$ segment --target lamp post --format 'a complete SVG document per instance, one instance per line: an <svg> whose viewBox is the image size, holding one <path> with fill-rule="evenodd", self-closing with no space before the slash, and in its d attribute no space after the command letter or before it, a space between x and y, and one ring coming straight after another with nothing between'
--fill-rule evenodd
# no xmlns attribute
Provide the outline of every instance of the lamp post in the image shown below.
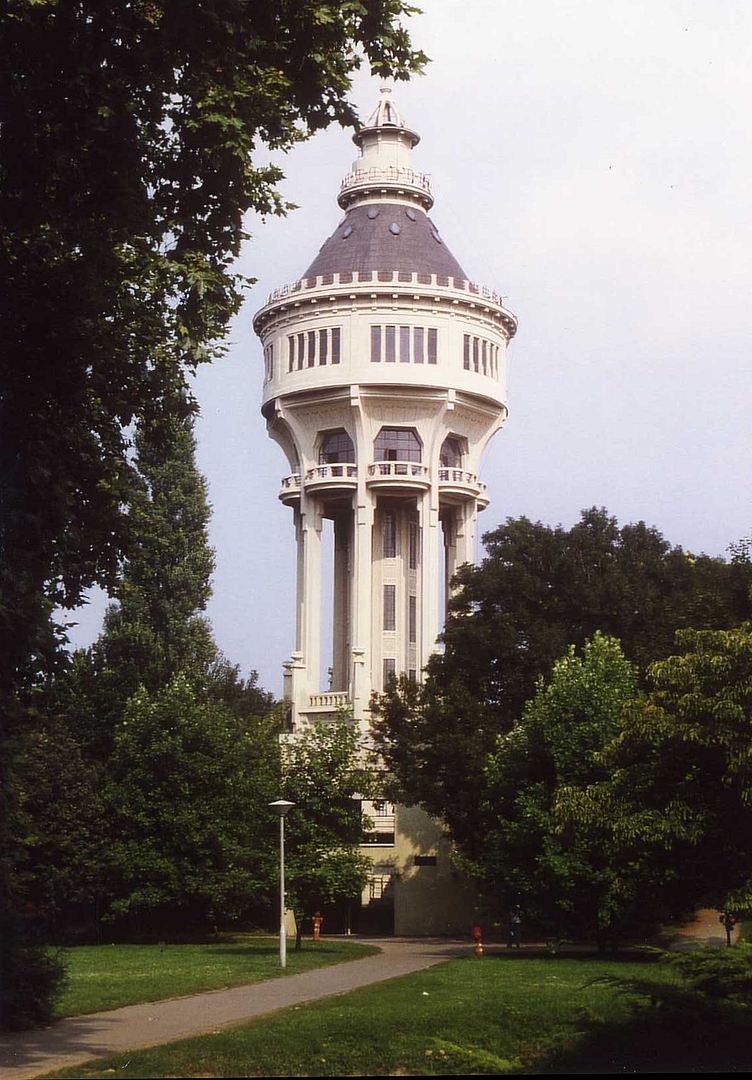
<svg viewBox="0 0 752 1080"><path fill-rule="evenodd" d="M269 804L270 808L274 809L279 816L280 830L280 932L279 936L280 964L282 968L286 968L286 938L285 915L285 888L284 865L284 820L287 813L295 804L286 800L278 800Z"/></svg>

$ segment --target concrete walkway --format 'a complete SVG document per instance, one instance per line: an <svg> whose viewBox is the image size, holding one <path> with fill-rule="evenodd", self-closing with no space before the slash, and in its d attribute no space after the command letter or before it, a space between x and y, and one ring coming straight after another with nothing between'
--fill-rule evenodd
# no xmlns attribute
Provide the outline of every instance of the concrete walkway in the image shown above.
<svg viewBox="0 0 752 1080"><path fill-rule="evenodd" d="M281 1009L336 995L430 967L453 957L472 954L472 943L398 939L382 939L372 942L382 950L379 955L244 986L159 1002L132 1006L64 1020L47 1029L5 1035L0 1053L1 1080L25 1080L59 1068L74 1066L95 1058L164 1043L229 1027Z"/></svg>

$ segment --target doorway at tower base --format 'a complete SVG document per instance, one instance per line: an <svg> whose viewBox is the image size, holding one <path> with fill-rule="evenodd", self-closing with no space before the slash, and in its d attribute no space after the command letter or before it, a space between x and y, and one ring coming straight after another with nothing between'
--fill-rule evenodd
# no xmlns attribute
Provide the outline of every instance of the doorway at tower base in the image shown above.
<svg viewBox="0 0 752 1080"><path fill-rule="evenodd" d="M365 844L361 849L372 860L374 872L361 900L361 905L355 916L354 929L361 934L379 933L400 936L469 936L474 925L484 913L476 892L454 866L451 841L446 837L443 826L417 807L398 806L394 808L394 842Z"/></svg>

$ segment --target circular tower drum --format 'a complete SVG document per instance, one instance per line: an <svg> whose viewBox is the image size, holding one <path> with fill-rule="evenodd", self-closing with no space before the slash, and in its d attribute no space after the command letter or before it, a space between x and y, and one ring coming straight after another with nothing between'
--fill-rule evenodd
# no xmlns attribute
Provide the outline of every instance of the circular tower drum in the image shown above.
<svg viewBox="0 0 752 1080"><path fill-rule="evenodd" d="M300 281L274 291L254 318L254 327L263 344L265 363L263 410L269 433L284 450L290 467L278 497L293 509L298 543L296 649L286 667L285 694L291 703L293 727L349 704L356 719L366 724L371 693L382 691L393 674L419 680L443 624L442 602L456 568L472 560L477 515L488 503L478 471L483 450L506 418L505 351L518 323L496 292L470 282L429 215L433 202L428 178L412 169L411 154L420 137L406 125L385 88L376 109L354 138L360 154L342 183L338 201L345 214ZM334 530L332 663L329 688L320 687L322 522L331 518Z"/></svg>

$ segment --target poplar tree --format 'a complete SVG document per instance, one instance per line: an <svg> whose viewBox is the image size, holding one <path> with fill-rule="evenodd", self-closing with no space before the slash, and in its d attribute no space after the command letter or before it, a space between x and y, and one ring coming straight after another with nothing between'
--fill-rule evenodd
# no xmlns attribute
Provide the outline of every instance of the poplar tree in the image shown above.
<svg viewBox="0 0 752 1080"><path fill-rule="evenodd" d="M140 489L129 524L136 537L96 644L76 654L70 671L58 677L48 697L45 740L38 742L26 772L28 810L35 826L31 835L48 840L31 844L30 893L40 905L54 897L51 921L72 901L87 901L106 917L135 916L143 929L163 920L223 918L265 898L268 837L262 807L275 796L279 755L271 714L272 698L257 687L255 673L245 681L218 651L203 611L210 596L214 556L208 540L209 507L205 482L196 467L193 422L183 406L185 387L175 387L176 407L136 431L134 442ZM85 774L53 807L40 780L52 764L44 757L62 742L64 731ZM82 835L89 841L71 852L70 836ZM92 837L91 806L97 807ZM81 800L81 783L91 790Z"/></svg>

